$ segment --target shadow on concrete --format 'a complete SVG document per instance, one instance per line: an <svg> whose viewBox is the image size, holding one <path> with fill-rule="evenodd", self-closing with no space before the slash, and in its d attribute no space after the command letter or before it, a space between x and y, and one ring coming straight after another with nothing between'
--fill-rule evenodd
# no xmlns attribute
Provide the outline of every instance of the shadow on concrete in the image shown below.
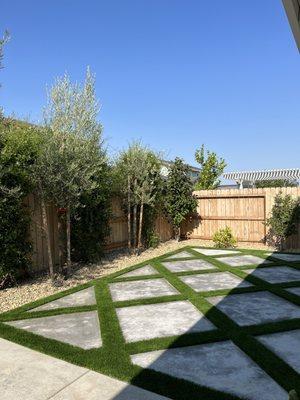
<svg viewBox="0 0 300 400"><path fill-rule="evenodd" d="M192 333L193 327L175 340L165 350L133 355L132 361L144 369L131 380L131 384L153 392L153 396L149 394L134 394L130 386L114 396L112 400L158 400L167 399L163 395L167 393L172 399L181 400L199 399L204 400L228 400L232 399L265 400L288 400L288 394L274 379L278 374L276 369L284 367L284 372L289 374L290 389L294 389L293 382L300 378L295 370L288 366L279 359L264 345L252 336L260 332L265 324L273 323L269 333L284 331L284 327L280 326L280 321L300 318L300 308L288 300L289 295L287 291L287 298L281 298L272 292L272 286L261 281L254 270L225 296L208 298L214 306L200 318L206 318L222 331L219 337L208 337L205 341L203 333ZM283 265L293 266L283 260L273 259L271 253L266 259L272 263L258 267L257 270ZM208 261L219 258L201 256L201 259ZM245 288L245 282L250 282L254 286ZM289 282L291 286L296 286L294 282ZM242 293L237 293L237 289L242 289ZM249 327L249 331L241 332ZM258 287L262 282L264 286Z"/></svg>

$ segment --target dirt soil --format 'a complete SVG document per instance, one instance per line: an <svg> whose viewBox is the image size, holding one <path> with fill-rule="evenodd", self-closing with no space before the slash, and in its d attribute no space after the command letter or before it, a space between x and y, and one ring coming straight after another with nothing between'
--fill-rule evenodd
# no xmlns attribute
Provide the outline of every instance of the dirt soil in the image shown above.
<svg viewBox="0 0 300 400"><path fill-rule="evenodd" d="M60 280L59 285L54 286L47 275L34 277L23 282L14 287L5 289L0 291L0 313L10 310L25 304L78 285L120 270L130 266L181 248L185 246L204 246L208 247L214 244L210 241L203 241L194 239L179 241L172 240L162 243L156 249L148 249L144 251L139 255L133 255L123 250L114 251L106 254L100 263L94 264L74 265L71 276L66 280ZM261 244L258 245L241 243L239 247L246 248L251 248L267 250L273 250Z"/></svg>

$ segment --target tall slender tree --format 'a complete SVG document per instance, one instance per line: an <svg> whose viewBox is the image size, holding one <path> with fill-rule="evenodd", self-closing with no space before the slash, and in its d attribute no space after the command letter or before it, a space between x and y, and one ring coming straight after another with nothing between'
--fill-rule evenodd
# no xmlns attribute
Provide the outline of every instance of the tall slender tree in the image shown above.
<svg viewBox="0 0 300 400"><path fill-rule="evenodd" d="M102 128L97 119L99 111L99 104L95 94L95 79L88 67L84 84L72 83L67 73L62 78L58 78L48 92L48 101L44 111L45 125L50 128L53 134L47 150L51 156L47 158L48 175L52 176L48 183L49 198L58 206L66 209L67 243L67 268L71 266L71 213L79 204L80 195L84 192L93 191L97 185L97 181L93 178L99 171L105 157L105 153L102 148Z"/></svg>
<svg viewBox="0 0 300 400"><path fill-rule="evenodd" d="M133 142L128 149L122 152L119 157L116 164L116 170L119 182L119 188L126 204L127 212L128 238L128 248L136 250L142 248L142 237L144 213L144 206L147 204L152 204L157 194L157 189L160 178L160 173L161 163L158 156L152 151L138 142Z"/></svg>
<svg viewBox="0 0 300 400"><path fill-rule="evenodd" d="M201 168L197 181L195 185L195 189L200 190L211 189L215 189L220 183L219 178L223 172L226 166L226 162L223 158L219 158L215 152L210 152L208 149L205 153L205 148L203 144L200 149L196 150L195 157L196 161L200 164Z"/></svg>
<svg viewBox="0 0 300 400"><path fill-rule="evenodd" d="M175 232L175 238L179 241L181 232L181 225L188 215L196 210L197 202L193 195L193 184L190 178L188 166L180 158L176 158L174 163L171 165L169 174L167 179L166 190L166 194L164 200L164 204L165 210L171 221Z"/></svg>

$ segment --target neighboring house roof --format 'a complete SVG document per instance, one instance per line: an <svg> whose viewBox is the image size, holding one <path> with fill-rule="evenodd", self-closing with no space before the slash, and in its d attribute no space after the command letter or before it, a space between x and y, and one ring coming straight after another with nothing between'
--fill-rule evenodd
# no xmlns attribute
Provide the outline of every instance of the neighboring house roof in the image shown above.
<svg viewBox="0 0 300 400"><path fill-rule="evenodd" d="M175 163L172 161L165 160L161 160L162 164L166 166L167 167L169 167ZM194 172L200 172L200 168L187 164L190 170Z"/></svg>
<svg viewBox="0 0 300 400"><path fill-rule="evenodd" d="M167 177L168 176L170 167L175 163L172 161L165 160L161 160L163 165L161 169L161 174L165 177ZM200 168L193 166L187 164L189 169L190 175L192 180L195 181L197 180L200 170Z"/></svg>
<svg viewBox="0 0 300 400"><path fill-rule="evenodd" d="M299 51L300 51L300 0L282 0L292 31Z"/></svg>

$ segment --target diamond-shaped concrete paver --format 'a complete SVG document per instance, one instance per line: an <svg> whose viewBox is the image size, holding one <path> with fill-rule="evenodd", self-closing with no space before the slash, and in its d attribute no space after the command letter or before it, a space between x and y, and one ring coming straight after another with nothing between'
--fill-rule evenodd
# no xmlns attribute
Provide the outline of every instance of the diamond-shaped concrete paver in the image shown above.
<svg viewBox="0 0 300 400"><path fill-rule="evenodd" d="M180 252L167 257L167 259L173 259L190 258L194 258L195 256L190 253L186 251L182 251Z"/></svg>
<svg viewBox="0 0 300 400"><path fill-rule="evenodd" d="M7 322L7 324L48 338L53 339L85 349L97 348L102 346L98 314L95 310L90 312L84 312L58 315L54 316L29 319Z"/></svg>
<svg viewBox="0 0 300 400"><path fill-rule="evenodd" d="M50 302L43 305L30 310L28 311L42 311L46 310L57 309L67 307L75 307L88 305L92 305L96 304L96 300L95 295L94 288L93 286L88 288L66 296Z"/></svg>
<svg viewBox="0 0 300 400"><path fill-rule="evenodd" d="M259 257L251 255L238 255L236 256L222 257L218 258L218 261L222 261L221 262L230 266L235 267L251 265L258 264L256 265L267 264L272 263L272 261L263 259Z"/></svg>
<svg viewBox="0 0 300 400"><path fill-rule="evenodd" d="M215 273L211 273L195 275L184 276L180 277L181 280L197 292L206 291L210 291L214 290L225 289L242 288L252 286L250 283L239 278L228 272L219 272Z"/></svg>
<svg viewBox="0 0 300 400"><path fill-rule="evenodd" d="M257 339L281 358L299 373L300 373L300 329L296 330L289 331L270 334L258 336Z"/></svg>
<svg viewBox="0 0 300 400"><path fill-rule="evenodd" d="M278 267L272 267L258 268L254 270L249 270L249 274L264 280L270 283L280 283L287 282L300 281L300 270L295 269L291 267L282 266Z"/></svg>
<svg viewBox="0 0 300 400"><path fill-rule="evenodd" d="M271 257L282 260L292 262L300 262L300 254L295 254L289 253L291 254L281 253L273 253L272 252Z"/></svg>
<svg viewBox="0 0 300 400"><path fill-rule="evenodd" d="M284 289L287 291L293 294L300 296L300 287L292 287L294 288L290 288Z"/></svg>
<svg viewBox="0 0 300 400"><path fill-rule="evenodd" d="M269 400L287 400L287 393L255 363L244 353L230 341L221 342L176 348L132 355L131 358L132 362L140 367L147 368L201 385L224 392L233 394L249 400L256 400L260 399Z"/></svg>
<svg viewBox="0 0 300 400"><path fill-rule="evenodd" d="M252 325L296 318L300 318L300 307L299 307L292 303L275 295L265 291L260 292L239 294L235 294L224 296L218 296L210 297L206 299L233 320L240 326Z"/></svg>
<svg viewBox="0 0 300 400"><path fill-rule="evenodd" d="M147 266L144 266L134 270L118 276L117 278L130 277L134 277L150 275L158 274L158 271L153 268L153 267L149 265L145 265Z"/></svg>
<svg viewBox="0 0 300 400"><path fill-rule="evenodd" d="M149 305L143 305L118 308L117 313L123 334L125 338L126 342L131 342L145 340L162 337L180 335L211 330L215 328L213 324L199 311L188 301L176 301Z"/></svg>
<svg viewBox="0 0 300 400"><path fill-rule="evenodd" d="M197 259L193 260L171 261L162 263L167 269L174 273L179 272L191 271L204 270L217 268L217 267L210 263L204 260Z"/></svg>
<svg viewBox="0 0 300 400"><path fill-rule="evenodd" d="M179 292L164 279L149 279L145 280L142 280L126 282L121 282L113 283L109 285L113 301L122 301L148 298L179 294Z"/></svg>
<svg viewBox="0 0 300 400"><path fill-rule="evenodd" d="M209 256L215 256L231 254L236 254L240 253L239 251L235 250L231 250L213 249L195 248L192 249L204 255Z"/></svg>

